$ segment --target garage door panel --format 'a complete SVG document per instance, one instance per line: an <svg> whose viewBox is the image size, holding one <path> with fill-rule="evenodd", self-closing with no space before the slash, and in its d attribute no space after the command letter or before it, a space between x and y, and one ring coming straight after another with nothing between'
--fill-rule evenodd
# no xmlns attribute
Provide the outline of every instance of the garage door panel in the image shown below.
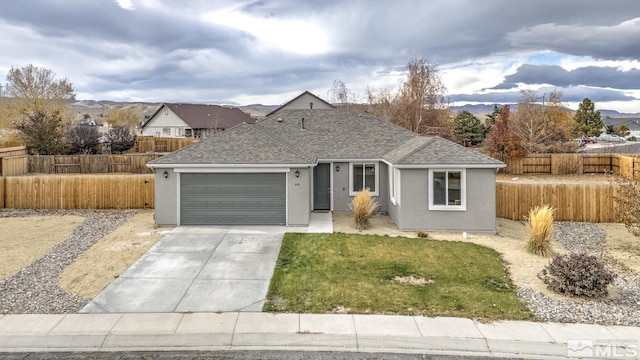
<svg viewBox="0 0 640 360"><path fill-rule="evenodd" d="M286 224L286 181L284 173L232 173L196 174L186 173L181 175L181 224L188 225L238 225L242 224L253 225L259 225Z"/></svg>

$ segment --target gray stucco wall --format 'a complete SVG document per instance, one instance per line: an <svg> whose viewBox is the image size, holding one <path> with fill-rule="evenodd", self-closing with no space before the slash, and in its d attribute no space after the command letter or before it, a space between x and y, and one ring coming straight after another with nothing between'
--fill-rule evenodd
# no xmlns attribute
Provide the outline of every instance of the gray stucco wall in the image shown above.
<svg viewBox="0 0 640 360"><path fill-rule="evenodd" d="M311 175L312 173L309 168L292 168L288 175L288 191L287 195L288 199L288 226L305 226L309 224L309 220L311 208ZM296 178L295 173L296 169L300 172L300 176Z"/></svg>
<svg viewBox="0 0 640 360"><path fill-rule="evenodd" d="M429 211L428 206L428 169L401 169L401 186L400 203L393 211L396 223L401 230L439 230L496 233L495 202L495 169L466 169L466 190L467 204L466 211Z"/></svg>
<svg viewBox="0 0 640 360"><path fill-rule="evenodd" d="M154 213L155 223L158 225L176 225L177 221L177 198L178 194L177 187L177 180L178 174L174 173L173 169L155 168L155 175L154 198L155 206ZM168 178L165 179L163 174L166 170L168 174Z"/></svg>
<svg viewBox="0 0 640 360"><path fill-rule="evenodd" d="M333 196L334 206L333 210L337 212L349 212L349 205L353 197L349 195L349 163L333 163L332 171L333 173ZM387 212L388 210L388 172L388 166L380 161L378 170L379 172L379 195L373 198L380 206L378 211ZM335 169L336 165L340 165L340 171L337 173Z"/></svg>

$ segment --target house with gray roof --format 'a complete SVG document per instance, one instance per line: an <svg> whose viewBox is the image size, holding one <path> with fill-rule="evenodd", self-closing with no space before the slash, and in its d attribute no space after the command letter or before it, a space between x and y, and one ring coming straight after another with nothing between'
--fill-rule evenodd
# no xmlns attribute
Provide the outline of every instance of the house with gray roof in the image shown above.
<svg viewBox="0 0 640 360"><path fill-rule="evenodd" d="M495 171L505 165L500 161L436 136L422 136L358 110L322 109L281 110L255 124L241 124L190 146L157 159L148 164L155 172L155 222L160 225L231 225L236 224L304 226L309 224L310 213L314 211L346 212L353 197L367 187L380 205L380 211L387 213L401 230L441 230L495 233Z"/></svg>
<svg viewBox="0 0 640 360"><path fill-rule="evenodd" d="M141 127L142 136L170 137L183 137L206 138L239 124L246 123L253 123L254 119L243 111L237 108L216 105L198 104L168 103L164 103L158 109Z"/></svg>
<svg viewBox="0 0 640 360"><path fill-rule="evenodd" d="M336 107L328 102L317 96L308 91L304 91L304 92L273 110L265 116L269 116L283 110L304 109L335 109Z"/></svg>

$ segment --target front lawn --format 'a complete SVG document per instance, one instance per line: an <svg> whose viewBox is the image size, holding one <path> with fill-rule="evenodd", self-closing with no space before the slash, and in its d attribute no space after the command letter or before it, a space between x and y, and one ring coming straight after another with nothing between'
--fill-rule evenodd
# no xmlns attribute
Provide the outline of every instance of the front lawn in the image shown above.
<svg viewBox="0 0 640 360"><path fill-rule="evenodd" d="M493 249L470 243L394 237L337 233L324 234L288 233L284 237L264 309L271 312L326 313L337 312L445 316L496 319L532 319L533 315L523 303L516 298L515 289L505 271L500 255Z"/></svg>

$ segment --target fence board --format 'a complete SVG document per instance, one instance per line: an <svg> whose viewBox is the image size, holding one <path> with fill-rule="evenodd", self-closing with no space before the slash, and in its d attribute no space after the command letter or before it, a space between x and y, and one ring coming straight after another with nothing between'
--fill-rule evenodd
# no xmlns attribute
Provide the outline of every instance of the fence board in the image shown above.
<svg viewBox="0 0 640 360"><path fill-rule="evenodd" d="M0 148L0 158L3 157L26 155L28 154L26 147L27 146L16 146L14 147Z"/></svg>
<svg viewBox="0 0 640 360"><path fill-rule="evenodd" d="M5 200L4 202L5 195L4 197L5 189L5 179L4 177L0 177L0 208L4 208Z"/></svg>
<svg viewBox="0 0 640 360"><path fill-rule="evenodd" d="M183 137L177 138L167 137L141 136L137 136L135 146L126 153L136 153L159 152L172 152L190 145L198 140L198 139Z"/></svg>
<svg viewBox="0 0 640 360"><path fill-rule="evenodd" d="M22 155L20 156L16 156L4 157L0 158L1 162L0 167L0 172L2 176L9 176L22 175L28 172L28 155Z"/></svg>
<svg viewBox="0 0 640 360"><path fill-rule="evenodd" d="M595 222L614 222L614 186L610 184L599 184L587 183L583 184L545 183L515 183L496 181L496 216L519 221L524 219L532 208L547 204L556 208L555 220L562 221Z"/></svg>
<svg viewBox="0 0 640 360"><path fill-rule="evenodd" d="M4 178L4 207L23 209L29 208L38 209L130 209L153 208L154 204L154 175L46 175L44 176L20 176Z"/></svg>
<svg viewBox="0 0 640 360"><path fill-rule="evenodd" d="M84 174L107 173L118 173L149 174L154 172L146 166L147 162L154 160L162 156L161 154L124 154L120 155L39 155L29 156L28 163L28 172L35 174L61 174L80 173Z"/></svg>

